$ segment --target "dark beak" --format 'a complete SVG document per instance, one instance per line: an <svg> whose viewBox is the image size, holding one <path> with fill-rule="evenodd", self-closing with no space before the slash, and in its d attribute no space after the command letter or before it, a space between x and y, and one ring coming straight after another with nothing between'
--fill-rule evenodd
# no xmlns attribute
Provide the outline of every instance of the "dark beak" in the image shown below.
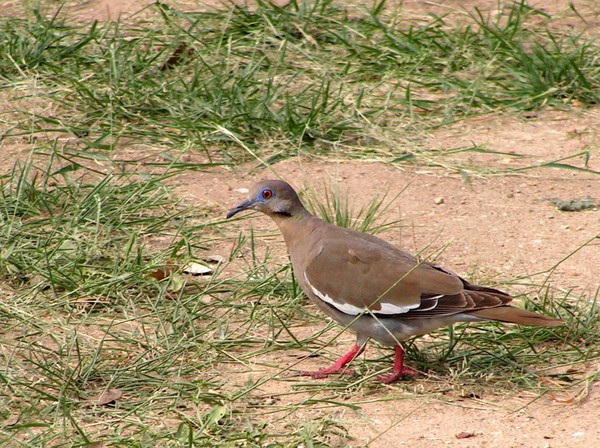
<svg viewBox="0 0 600 448"><path fill-rule="evenodd" d="M255 200L247 200L229 211L226 216L226 219L228 219L240 212L251 208L255 204Z"/></svg>

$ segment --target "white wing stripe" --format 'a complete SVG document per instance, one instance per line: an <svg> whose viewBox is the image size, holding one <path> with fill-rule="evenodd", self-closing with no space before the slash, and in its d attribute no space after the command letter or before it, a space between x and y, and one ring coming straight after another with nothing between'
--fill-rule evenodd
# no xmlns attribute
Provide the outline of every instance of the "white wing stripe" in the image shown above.
<svg viewBox="0 0 600 448"><path fill-rule="evenodd" d="M348 303L341 303L337 302L328 295L321 292L314 287L310 282L305 272L305 280L312 291L318 298L331 305L343 313L351 315L358 315L367 312L367 308L360 308ZM385 302L381 302L381 309L374 312L378 314L384 314L389 315L406 313L411 309L419 307L419 303L411 305L400 306Z"/></svg>
<svg viewBox="0 0 600 448"><path fill-rule="evenodd" d="M438 305L438 299L439 299L443 297L443 294L427 298L427 300L432 300L434 301L433 305L430 306L426 308L422 308L418 310L420 311L428 311L433 309L437 307Z"/></svg>

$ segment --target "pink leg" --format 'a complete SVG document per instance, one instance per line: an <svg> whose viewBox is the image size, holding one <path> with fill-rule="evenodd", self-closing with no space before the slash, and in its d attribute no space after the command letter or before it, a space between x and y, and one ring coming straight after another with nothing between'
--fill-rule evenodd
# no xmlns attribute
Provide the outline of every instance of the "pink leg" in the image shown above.
<svg viewBox="0 0 600 448"><path fill-rule="evenodd" d="M413 375L417 373L416 371L408 367L404 367L404 356L405 354L403 348L398 344L395 348L395 356L394 360L393 373L388 375L380 375L379 377L382 382L386 384L389 384L399 379L405 375Z"/></svg>
<svg viewBox="0 0 600 448"><path fill-rule="evenodd" d="M300 375L303 376L310 376L317 379L326 377L326 376L331 374L345 372L343 373L353 374L354 371L345 369L345 366L350 363L353 359L361 353L364 348L364 344L362 347L357 343L349 352L344 355L333 364L329 367L314 371L301 372Z"/></svg>

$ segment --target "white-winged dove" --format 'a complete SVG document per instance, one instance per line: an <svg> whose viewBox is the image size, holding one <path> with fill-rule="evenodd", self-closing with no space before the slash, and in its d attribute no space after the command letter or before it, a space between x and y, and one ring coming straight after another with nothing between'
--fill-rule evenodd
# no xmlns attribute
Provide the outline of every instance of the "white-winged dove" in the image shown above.
<svg viewBox="0 0 600 448"><path fill-rule="evenodd" d="M283 234L298 283L309 299L334 320L356 332L357 344L330 367L303 374L318 378L344 370L345 366L364 350L367 341L371 338L381 343L395 348L393 374L381 376L383 382L390 383L407 374L415 374L413 370L404 366L404 352L401 342L415 335L421 335L456 322L471 322L492 320L526 325L549 326L562 325L563 321L508 305L512 299L508 294L495 289L473 285L451 272L433 264L418 261L415 257L374 236L330 224L312 215L305 209L293 188L283 180L268 180L254 184L249 193L249 199L228 212L227 219L247 209L260 211L273 219Z"/></svg>

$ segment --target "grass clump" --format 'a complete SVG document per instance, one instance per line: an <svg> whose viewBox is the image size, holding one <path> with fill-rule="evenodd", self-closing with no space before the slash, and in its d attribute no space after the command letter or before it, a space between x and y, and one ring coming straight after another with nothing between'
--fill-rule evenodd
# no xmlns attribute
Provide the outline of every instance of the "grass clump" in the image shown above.
<svg viewBox="0 0 600 448"><path fill-rule="evenodd" d="M152 260L143 255L144 239L157 236L178 219L180 213L159 179L142 181L130 175L119 176L107 175L88 182L75 179L69 175L64 175L50 163L41 170L29 162L15 164L13 171L1 178L0 217L2 224L1 244L4 249L1 261L2 271L9 275L9 279L43 290L50 287L56 290L74 292L76 296L100 294L106 298L115 293L133 278L140 278L157 263L165 263L167 258Z"/></svg>
<svg viewBox="0 0 600 448"><path fill-rule="evenodd" d="M180 242L183 238L178 221L185 210L175 202L159 176L145 180L135 175L100 175L90 172L65 170L56 157L33 154L28 160L16 163L12 171L1 177L0 209L2 254L0 262L0 275L6 295L0 303L1 341L6 350L1 357L3 384L0 399L3 403L2 419L18 419L0 434L3 444L28 440L31 446L48 446L60 433L71 434L84 442L90 440L76 422L104 388L114 387L126 393L134 386L129 368L131 356L137 366L135 375L142 376L165 367L167 359L156 345L156 339L162 339L164 328L156 329L157 320L147 317L168 292L168 282L157 283L148 274L158 266L186 259L190 256Z"/></svg>
<svg viewBox="0 0 600 448"><path fill-rule="evenodd" d="M13 134L58 131L69 132L91 148L110 149L122 138L131 137L153 143L203 148L209 157L227 161L240 161L265 154L279 161L300 151L325 152L334 148L350 153L387 147L384 153L395 152L393 141L408 142L403 135L408 131L415 135L437 125L502 108L518 111L574 102L597 105L600 77L596 62L600 49L594 41L581 35L565 36L549 28L529 26L531 19L547 16L523 2L512 4L492 19L475 9L465 25L457 26L440 16L421 24L408 23L388 11L383 1L367 11L351 16L332 1L291 2L283 6L259 1L256 8L234 5L230 8L186 13L158 2L147 12L151 18L134 25L115 22L68 25L61 10L49 19L38 13L30 20L1 21L0 69L4 86L35 82L37 94L59 105L61 115L35 114L14 125ZM239 138L252 152L237 144ZM211 149L215 144L223 148L220 152Z"/></svg>
<svg viewBox="0 0 600 448"><path fill-rule="evenodd" d="M310 212L318 216L325 221L341 227L351 228L359 231L374 234L383 232L392 228L399 224L399 220L384 221L380 222L379 218L387 213L400 195L402 191L389 200L386 192L381 196L376 196L365 206L355 211L349 203L348 193L341 193L339 189L339 184L331 189L325 187L323 199L318 199L315 191L311 190L307 191L302 194L303 201Z"/></svg>

